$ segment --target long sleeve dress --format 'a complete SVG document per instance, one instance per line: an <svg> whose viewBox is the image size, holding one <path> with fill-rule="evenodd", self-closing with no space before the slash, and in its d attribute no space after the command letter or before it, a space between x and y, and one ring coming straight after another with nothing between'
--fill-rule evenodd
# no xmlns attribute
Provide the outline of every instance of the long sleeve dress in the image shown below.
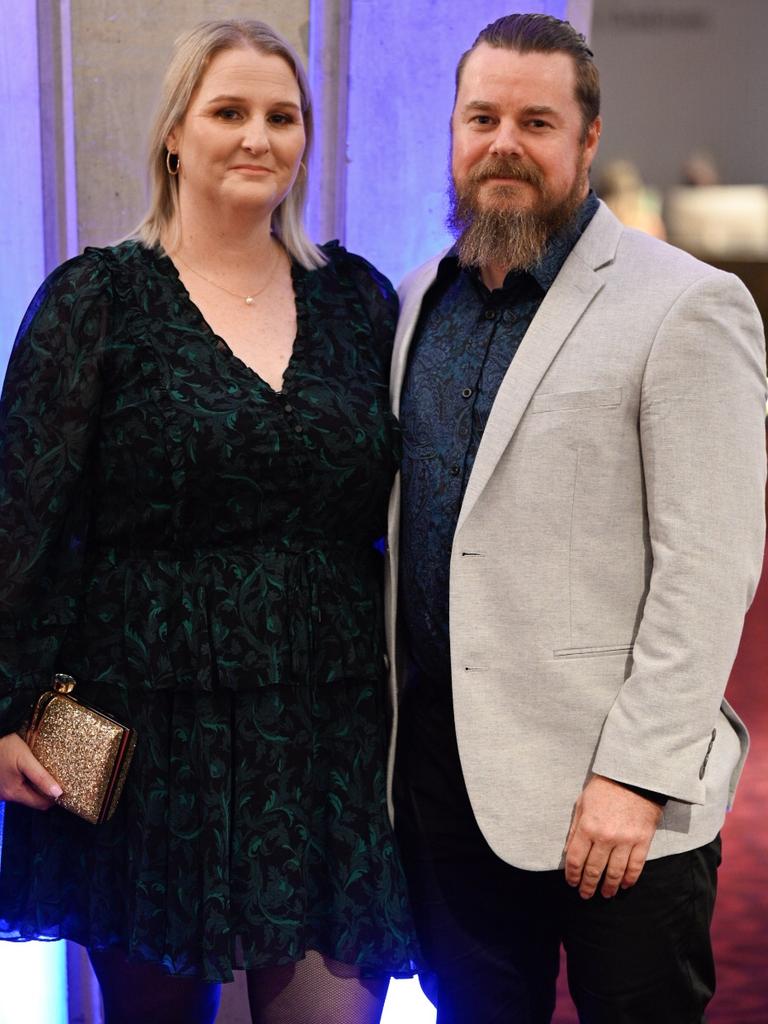
<svg viewBox="0 0 768 1024"><path fill-rule="evenodd" d="M385 808L385 686L380 555L373 545L384 532L388 490L396 470L398 434L387 400L388 365L397 302L390 285L368 263L333 244L326 247L327 267L292 270L298 321L296 342L280 393L273 390L212 333L164 254L131 241L107 249L90 249L54 272L39 291L22 325L7 372L0 421L0 736L18 727L55 670L69 672L79 681L78 696L136 728L140 739L121 802L111 821L95 827L56 807L45 814L8 803L0 880L0 937L66 937L90 947L120 946L135 960L162 963L170 972L213 980L231 980L233 969L288 963L313 948L371 974L409 974L415 951L405 886Z"/></svg>

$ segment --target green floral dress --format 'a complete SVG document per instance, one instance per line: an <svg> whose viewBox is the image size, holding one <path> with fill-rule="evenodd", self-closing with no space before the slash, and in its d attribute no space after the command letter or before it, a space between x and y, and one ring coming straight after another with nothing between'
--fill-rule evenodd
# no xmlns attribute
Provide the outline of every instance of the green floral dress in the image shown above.
<svg viewBox="0 0 768 1024"><path fill-rule="evenodd" d="M86 253L62 266L44 283L23 323L6 378L0 424L0 735L17 728L55 669L76 676L81 698L135 726L140 740L122 800L112 821L95 827L57 808L45 814L7 804L0 884L0 934L9 938L64 937L94 948L120 946L135 960L162 963L170 972L213 980L231 980L233 969L289 963L313 948L369 974L410 975L416 954L403 877L385 807L385 688L380 555L373 545L384 531L387 495L396 468L397 428L387 406L388 365L397 302L390 285L367 263L336 245L327 245L328 266L312 271L292 267L299 329L282 391L276 393L212 334L165 255L132 242Z"/></svg>

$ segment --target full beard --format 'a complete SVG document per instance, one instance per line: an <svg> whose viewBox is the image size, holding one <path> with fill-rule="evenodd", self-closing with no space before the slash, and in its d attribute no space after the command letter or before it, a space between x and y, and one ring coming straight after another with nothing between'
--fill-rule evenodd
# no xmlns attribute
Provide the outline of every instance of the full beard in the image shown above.
<svg viewBox="0 0 768 1024"><path fill-rule="evenodd" d="M536 167L514 160L497 157L480 164L458 187L452 180L449 187L450 208L447 223L455 238L459 262L463 267L501 266L509 270L529 270L541 261L550 239L572 221L583 200L586 174L582 160L579 164L572 188L563 198L555 202L548 196L542 174ZM515 201L516 187L500 185L493 189L486 198L486 205L480 205L481 184L488 178L503 177L529 183L538 193L538 201L525 210L510 205Z"/></svg>

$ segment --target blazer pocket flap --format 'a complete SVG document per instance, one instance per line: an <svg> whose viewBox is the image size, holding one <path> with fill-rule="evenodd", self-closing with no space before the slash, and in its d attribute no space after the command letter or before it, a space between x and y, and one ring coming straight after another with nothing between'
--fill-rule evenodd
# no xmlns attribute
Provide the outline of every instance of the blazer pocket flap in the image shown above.
<svg viewBox="0 0 768 1024"><path fill-rule="evenodd" d="M553 650L553 657L557 659L570 658L580 658L601 657L615 655L625 655L633 651L633 644L616 644L614 645L606 645L582 647L562 648Z"/></svg>
<svg viewBox="0 0 768 1024"><path fill-rule="evenodd" d="M614 407L620 405L622 398L622 387L613 387L561 393L538 394L533 397L532 408L533 413L564 411L571 411L603 407Z"/></svg>

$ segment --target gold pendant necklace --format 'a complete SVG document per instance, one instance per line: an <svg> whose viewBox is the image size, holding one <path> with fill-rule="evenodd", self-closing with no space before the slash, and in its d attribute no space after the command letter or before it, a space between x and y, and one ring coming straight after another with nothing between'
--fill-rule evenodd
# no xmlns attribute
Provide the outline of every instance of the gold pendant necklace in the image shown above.
<svg viewBox="0 0 768 1024"><path fill-rule="evenodd" d="M234 292L203 274L190 265L179 253L175 254L174 258L179 260L185 267L198 277L214 287L230 295L243 301L246 305L251 306L255 300L267 287L270 283L276 270L280 257L280 250L278 246L272 266L267 277L262 285L257 291L244 295Z"/></svg>

